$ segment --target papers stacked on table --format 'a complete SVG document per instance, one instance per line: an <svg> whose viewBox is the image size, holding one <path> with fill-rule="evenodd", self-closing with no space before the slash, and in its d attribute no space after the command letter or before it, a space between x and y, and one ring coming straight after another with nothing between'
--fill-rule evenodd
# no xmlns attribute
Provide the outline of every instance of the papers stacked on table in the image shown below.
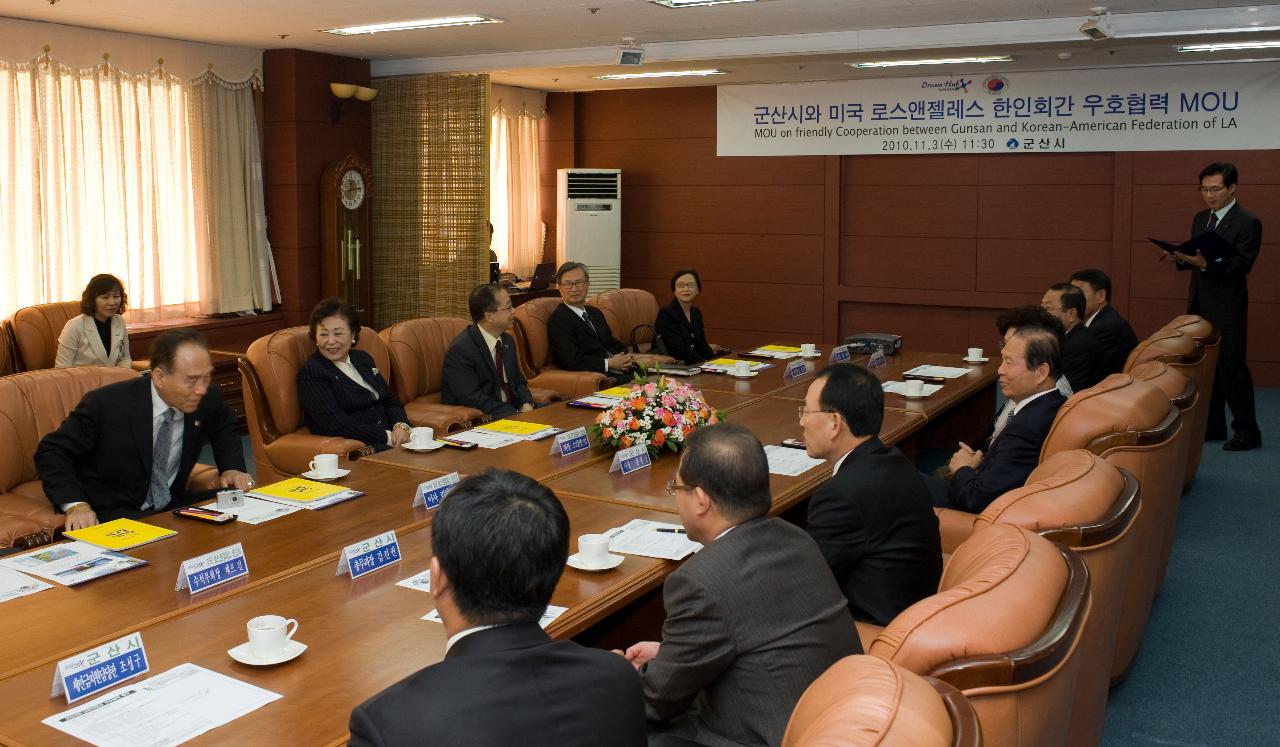
<svg viewBox="0 0 1280 747"><path fill-rule="evenodd" d="M246 495L243 506L230 508L218 508L215 500L200 507L207 509L235 515L239 522L247 524L261 524L276 518L293 513L301 509L302 507L253 498Z"/></svg>
<svg viewBox="0 0 1280 747"><path fill-rule="evenodd" d="M365 494L364 493L337 485L329 484L295 477L264 486L245 494L248 496L275 503L312 510L321 509Z"/></svg>
<svg viewBox="0 0 1280 747"><path fill-rule="evenodd" d="M612 387L569 402L570 405L595 409L608 409L614 406L620 401L631 394L631 387L626 385Z"/></svg>
<svg viewBox="0 0 1280 747"><path fill-rule="evenodd" d="M103 549L84 542L75 541L43 547L28 553L0 559L0 565L67 586L72 586L121 571L145 565L146 561Z"/></svg>
<svg viewBox="0 0 1280 747"><path fill-rule="evenodd" d="M107 550L125 550L176 535L176 531L128 519L121 518L86 528L64 532L66 536Z"/></svg>
<svg viewBox="0 0 1280 747"><path fill-rule="evenodd" d="M673 560L680 560L702 549L702 545L688 539L680 524L676 524L634 519L623 526L603 532L610 538L609 551L618 553ZM656 531L661 528L681 530L680 533L664 532Z"/></svg>
<svg viewBox="0 0 1280 747"><path fill-rule="evenodd" d="M719 358L703 363L701 367L705 371L724 373L731 372L738 363L748 363L750 371L754 372L771 367L774 364L761 361L748 361L740 359L726 358Z"/></svg>
<svg viewBox="0 0 1280 747"><path fill-rule="evenodd" d="M801 348L797 346L769 345L764 345L743 354L748 355L769 358L780 360L788 360L800 356L801 352Z"/></svg>
<svg viewBox="0 0 1280 747"><path fill-rule="evenodd" d="M771 444L764 447L767 458L770 473L788 476L797 476L824 463L827 460L810 458L803 449L790 448Z"/></svg>
<svg viewBox="0 0 1280 747"><path fill-rule="evenodd" d="M903 396L907 396L906 386L906 382L902 381L888 381L882 383L882 387L885 392L897 394ZM923 392L921 396L927 397L940 390L944 385L925 383L923 382Z"/></svg>
<svg viewBox="0 0 1280 747"><path fill-rule="evenodd" d="M0 567L0 603L39 592L53 587L52 585L35 579L13 570Z"/></svg>
<svg viewBox="0 0 1280 747"><path fill-rule="evenodd" d="M541 424L503 419L458 433L451 434L443 440L473 443L482 448L497 449L527 440L537 440L559 432L558 428Z"/></svg>
<svg viewBox="0 0 1280 747"><path fill-rule="evenodd" d="M904 376L913 375L935 377L940 377L948 379L957 378L969 374L974 369L968 368L928 365L920 365L902 373Z"/></svg>

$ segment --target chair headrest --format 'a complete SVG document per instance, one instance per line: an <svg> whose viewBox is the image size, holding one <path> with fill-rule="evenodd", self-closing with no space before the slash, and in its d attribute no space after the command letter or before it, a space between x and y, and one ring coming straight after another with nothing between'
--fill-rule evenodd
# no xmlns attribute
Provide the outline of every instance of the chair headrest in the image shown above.
<svg viewBox="0 0 1280 747"><path fill-rule="evenodd" d="M1014 524L1037 533L1050 529L1093 524L1107 516L1124 493L1125 480L1118 468L1087 450L1073 449L1051 455L1033 471L1023 486L1005 493L995 501L978 517L975 527L999 523Z"/></svg>
<svg viewBox="0 0 1280 747"><path fill-rule="evenodd" d="M406 404L420 397L441 391L444 358L452 341L471 324L465 319L454 317L433 317L401 321L378 333L387 348L393 374L394 390L398 398Z"/></svg>
<svg viewBox="0 0 1280 747"><path fill-rule="evenodd" d="M1112 374L1094 387L1076 393L1060 408L1044 443L1041 454L1041 461L1060 451L1072 449L1088 449L1095 440L1107 435L1137 431L1149 431L1159 428L1169 415L1170 401L1164 392L1149 382L1136 380L1129 374Z"/></svg>

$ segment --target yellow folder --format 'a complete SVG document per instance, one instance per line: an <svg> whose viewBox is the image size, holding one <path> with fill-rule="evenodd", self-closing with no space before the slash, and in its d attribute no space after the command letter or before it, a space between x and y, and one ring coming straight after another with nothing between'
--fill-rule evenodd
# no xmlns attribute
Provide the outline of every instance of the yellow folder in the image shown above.
<svg viewBox="0 0 1280 747"><path fill-rule="evenodd" d="M793 353L800 353L802 348L798 347L779 345L764 345L756 349L758 350L768 352Z"/></svg>
<svg viewBox="0 0 1280 747"><path fill-rule="evenodd" d="M478 426L477 429L491 432L507 434L517 436L527 436L547 430L552 427L547 425L535 423L502 419L484 425Z"/></svg>
<svg viewBox="0 0 1280 747"><path fill-rule="evenodd" d="M257 494L302 502L307 502L328 497L349 489L343 486L324 483L295 477L257 488L249 494Z"/></svg>
<svg viewBox="0 0 1280 747"><path fill-rule="evenodd" d="M615 386L595 393L599 395L614 397L628 397L631 392L631 386Z"/></svg>
<svg viewBox="0 0 1280 747"><path fill-rule="evenodd" d="M66 536L109 550L120 551L146 544L175 535L176 531L128 519L118 519L82 529L65 532Z"/></svg>

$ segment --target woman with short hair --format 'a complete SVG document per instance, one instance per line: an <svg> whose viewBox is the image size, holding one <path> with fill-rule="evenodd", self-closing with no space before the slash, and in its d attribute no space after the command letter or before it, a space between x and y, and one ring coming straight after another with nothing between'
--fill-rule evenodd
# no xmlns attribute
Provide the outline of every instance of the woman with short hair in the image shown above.
<svg viewBox="0 0 1280 747"><path fill-rule="evenodd" d="M83 290L80 305L81 314L69 320L60 332L55 362L55 368L95 365L131 368L132 362L125 323L122 315L127 307L127 296L119 279L111 274L100 274L93 277Z"/></svg>

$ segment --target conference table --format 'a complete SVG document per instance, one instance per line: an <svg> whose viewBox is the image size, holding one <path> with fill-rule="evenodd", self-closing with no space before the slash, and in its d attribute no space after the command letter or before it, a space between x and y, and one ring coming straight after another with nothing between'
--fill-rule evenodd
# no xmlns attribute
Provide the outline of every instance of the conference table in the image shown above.
<svg viewBox="0 0 1280 747"><path fill-rule="evenodd" d="M608 472L614 449L600 445L568 457L553 456L550 439L516 444L497 450L384 451L345 465L352 473L338 481L367 495L319 511L302 510L259 525L211 525L162 514L147 522L177 530L177 536L127 551L150 564L72 588L59 587L3 604L9 624L0 654L0 743L17 745L74 744L79 741L39 722L68 708L63 700L47 697L56 661L133 632L141 632L152 665L148 677L187 661L282 694L282 698L193 740L210 744L259 739L287 728L292 744L343 744L349 712L360 701L444 656L444 626L419 619L434 607L430 595L395 583L425 569L430 556L430 511L410 506L418 483L452 472L469 475L492 466L516 469L540 480L558 494L571 520L571 553L578 535L604 531L637 518L678 523L673 500L664 490L679 463L677 454L663 453L650 467L625 476ZM566 638L592 631L646 599L652 599L677 562L627 555L618 569L592 573L566 568L551 602L569 609L547 627L552 636ZM796 378L786 378L779 363L746 380L706 373L687 378L730 421L749 427L765 445L801 435L797 412L817 365ZM917 402L888 394L881 437L886 443L907 443L955 420L955 412L974 411L980 427L993 417L996 364L987 362L948 382L939 393ZM225 651L245 641L245 621L260 614L279 614L300 620L297 638L311 647L295 661L259 669L234 662ZM239 541L245 547L250 576L195 595L173 589L180 561ZM389 530L396 530L404 555L399 563L356 580L334 574L342 547ZM822 464L797 476L770 475L774 515L799 506L829 474L829 467ZM599 413L558 403L513 418L568 429L590 425ZM959 365L960 356L909 352L889 357L887 366L873 370L886 381L917 364Z"/></svg>

